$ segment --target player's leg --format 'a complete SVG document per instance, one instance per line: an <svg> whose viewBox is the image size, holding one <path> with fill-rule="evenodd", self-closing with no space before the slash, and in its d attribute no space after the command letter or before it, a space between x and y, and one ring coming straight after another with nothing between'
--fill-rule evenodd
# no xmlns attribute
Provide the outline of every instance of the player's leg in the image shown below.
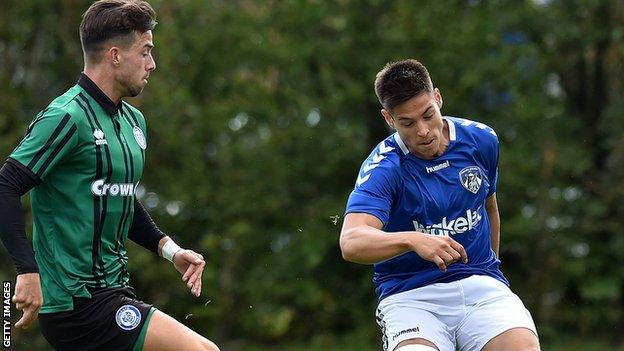
<svg viewBox="0 0 624 351"><path fill-rule="evenodd" d="M413 308L402 305L394 308L383 308L377 316L383 319L379 323L382 328L383 348L384 351L410 351L410 347L416 347L416 345L429 348L426 351L443 350L441 351L454 350L454 342L445 325L436 316L429 312L421 309Z"/></svg>
<svg viewBox="0 0 624 351"><path fill-rule="evenodd" d="M377 311L377 320L382 332L383 351L433 351L437 350L444 351L455 350L455 342L453 332L449 325L458 322L463 317L463 310L459 304L460 295L455 284L433 284L427 286L399 293L383 299L379 304Z"/></svg>
<svg viewBox="0 0 624 351"><path fill-rule="evenodd" d="M484 276L472 276L461 281L465 296L467 312L457 331L457 340L459 349L463 351L540 351L535 325L529 312L518 297L503 283L493 278Z"/></svg>
<svg viewBox="0 0 624 351"><path fill-rule="evenodd" d="M149 323L143 349L145 351L174 351L178 350L199 351L219 351L219 348L209 340L205 338L161 311L155 310Z"/></svg>
<svg viewBox="0 0 624 351"><path fill-rule="evenodd" d="M525 328L513 328L502 333L487 342L481 351L540 351L539 344L537 337L533 331Z"/></svg>
<svg viewBox="0 0 624 351"><path fill-rule="evenodd" d="M409 339L401 342L394 351L438 351L439 349L431 342L425 339L419 338L415 339Z"/></svg>

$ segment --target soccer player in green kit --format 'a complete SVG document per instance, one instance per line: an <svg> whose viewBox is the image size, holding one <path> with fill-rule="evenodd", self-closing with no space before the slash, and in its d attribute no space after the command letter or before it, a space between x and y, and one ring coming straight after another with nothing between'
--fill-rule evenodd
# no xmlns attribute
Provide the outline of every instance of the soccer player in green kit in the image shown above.
<svg viewBox="0 0 624 351"><path fill-rule="evenodd" d="M57 350L218 350L216 345L164 313L137 298L129 284L125 243L126 237L171 261L194 296L200 296L202 273L206 263L200 254L181 248L157 228L149 215L135 197L135 189L141 178L148 144L145 120L142 113L121 99L136 96L142 91L156 65L151 53L153 46L152 30L156 25L154 9L146 2L137 0L102 0L93 3L84 14L80 29L85 65L77 84L53 101L31 123L24 138L7 159L0 171L0 236L16 267L18 273L13 301L23 314L15 327L26 328L34 322L38 314L42 332L50 344ZM33 252L25 236L20 197L32 189L31 200L34 223Z"/></svg>

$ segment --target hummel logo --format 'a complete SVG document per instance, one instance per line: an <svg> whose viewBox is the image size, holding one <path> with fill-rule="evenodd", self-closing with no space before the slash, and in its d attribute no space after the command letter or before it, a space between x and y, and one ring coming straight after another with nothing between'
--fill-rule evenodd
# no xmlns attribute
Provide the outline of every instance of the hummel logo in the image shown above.
<svg viewBox="0 0 624 351"><path fill-rule="evenodd" d="M392 339L393 341L397 339L399 336L410 333L419 333L419 327L414 327L416 328L411 328L403 330L395 334L394 334Z"/></svg>
<svg viewBox="0 0 624 351"><path fill-rule="evenodd" d="M107 144L107 141L104 134L100 129L96 129L93 134L96 139L96 145L103 145Z"/></svg>
<svg viewBox="0 0 624 351"><path fill-rule="evenodd" d="M432 167L426 167L426 169L427 173L431 173L450 167L450 163L447 159L447 161Z"/></svg>

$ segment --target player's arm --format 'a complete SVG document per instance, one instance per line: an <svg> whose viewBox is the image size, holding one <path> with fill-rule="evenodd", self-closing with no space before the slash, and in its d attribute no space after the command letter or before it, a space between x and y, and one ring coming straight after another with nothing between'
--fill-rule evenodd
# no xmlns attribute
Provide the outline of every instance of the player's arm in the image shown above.
<svg viewBox="0 0 624 351"><path fill-rule="evenodd" d="M203 256L191 250L182 249L169 237L158 228L148 213L138 200L135 199L134 206L134 215L132 224L128 235L129 239L172 262L178 271L183 274L182 280L186 283L192 294L199 297L201 293L201 280L205 264Z"/></svg>
<svg viewBox="0 0 624 351"><path fill-rule="evenodd" d="M0 237L16 267L17 277L13 299L17 309L23 311L23 315L15 326L19 328L26 328L36 319L38 311L43 303L43 298L41 290L39 272L33 251L25 234L25 222L20 197L39 183L19 162L10 160L4 164L0 171Z"/></svg>
<svg viewBox="0 0 624 351"><path fill-rule="evenodd" d="M379 263L410 251L414 251L421 257L436 264L444 272L448 265L460 260L465 263L468 259L464 247L448 236L435 236L413 231L387 233L381 230L382 224L380 220L372 215L364 213L349 213L345 217L340 237L340 246L344 260L364 264Z"/></svg>
<svg viewBox="0 0 624 351"><path fill-rule="evenodd" d="M486 199L486 210L488 214L490 224L491 234L491 240L492 248L498 258L499 254L500 238L500 218L496 196L495 192Z"/></svg>
<svg viewBox="0 0 624 351"><path fill-rule="evenodd" d="M159 242L166 236L156 225L146 210L136 198L134 201L134 214L131 227L129 231L128 238L143 247L153 252L158 254Z"/></svg>
<svg viewBox="0 0 624 351"><path fill-rule="evenodd" d="M0 196L0 230L4 244L14 261L18 272L13 299L17 309L23 311L23 315L17 323L16 327L27 328L37 317L37 313L43 302L39 273L32 249L25 237L23 213L21 207L20 197L44 180L56 167L63 160L71 155L79 140L78 121L82 121L81 116L74 117L63 109L47 108L38 115L29 126L25 136L20 143L13 151L3 167L1 180L3 184Z"/></svg>

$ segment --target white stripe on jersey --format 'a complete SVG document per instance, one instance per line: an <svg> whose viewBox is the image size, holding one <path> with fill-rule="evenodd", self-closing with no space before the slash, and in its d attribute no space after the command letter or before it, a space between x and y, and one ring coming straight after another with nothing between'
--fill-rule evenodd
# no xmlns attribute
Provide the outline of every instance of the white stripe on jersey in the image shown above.
<svg viewBox="0 0 624 351"><path fill-rule="evenodd" d="M455 141L456 139L456 131L454 122L449 119L444 118L447 122L449 127L449 133L450 141Z"/></svg>
<svg viewBox="0 0 624 351"><path fill-rule="evenodd" d="M401 149L406 156L409 152L408 148L407 147L403 141L397 131L396 133L395 131L394 138L397 144Z"/></svg>

